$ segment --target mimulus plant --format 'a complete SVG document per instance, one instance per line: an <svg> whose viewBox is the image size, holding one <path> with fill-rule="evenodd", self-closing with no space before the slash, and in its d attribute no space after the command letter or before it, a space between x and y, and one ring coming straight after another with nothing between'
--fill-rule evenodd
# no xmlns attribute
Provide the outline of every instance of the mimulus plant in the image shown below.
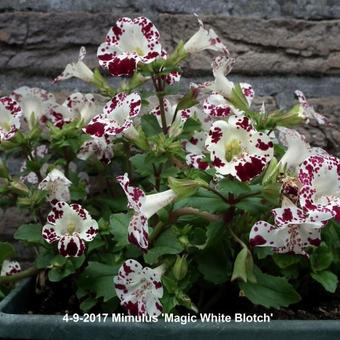
<svg viewBox="0 0 340 340"><path fill-rule="evenodd" d="M184 42L180 40L173 51L164 49L160 33L152 22L144 17L130 18L122 17L113 25L97 49L98 67L93 70L84 63L85 48L81 48L78 61L69 64L55 80L59 82L74 77L94 88L83 93L74 90L60 104L53 94L40 88L20 87L0 100L0 145L1 209L16 206L31 217L17 229L14 238L35 249L36 256L30 268L13 261L16 252L10 243L0 242L0 297L4 296L17 280L37 274L41 290L52 288L51 282L66 281L81 311L125 312L133 315L159 317L164 312L183 313L184 307L192 313L220 310L230 301L221 300L219 296L238 293L231 300L248 299L251 303L269 308L285 307L304 299L311 286L334 293L338 283L340 254L340 160L325 150L310 145L293 127L310 122L327 125L328 120L312 108L301 91L296 91L298 102L291 109L270 111L256 104L254 88L249 83L237 83L230 74L237 59L233 57L220 37L199 19L199 30ZM206 49L213 55L211 62L211 80L200 84L192 84L186 89L181 85L183 61ZM20 170L8 166L14 157L21 160ZM110 85L112 77L123 77L116 89Z"/></svg>

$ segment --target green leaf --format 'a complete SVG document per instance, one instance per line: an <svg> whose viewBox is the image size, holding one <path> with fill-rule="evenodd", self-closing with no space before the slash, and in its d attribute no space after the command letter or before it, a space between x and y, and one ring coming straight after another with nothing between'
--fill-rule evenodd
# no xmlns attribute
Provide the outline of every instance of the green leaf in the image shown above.
<svg viewBox="0 0 340 340"><path fill-rule="evenodd" d="M333 273L329 271L322 271L315 273L311 273L312 278L323 286L325 290L331 293L334 293L336 290L338 284L338 280L337 276Z"/></svg>
<svg viewBox="0 0 340 340"><path fill-rule="evenodd" d="M145 262L149 264L153 264L157 262L160 256L166 255L170 255L178 254L184 250L183 246L177 238L177 233L174 227L171 227L163 232L156 241L151 249L148 250L147 254L144 255Z"/></svg>
<svg viewBox="0 0 340 340"><path fill-rule="evenodd" d="M331 251L325 244L321 244L319 247L315 248L313 252L310 257L310 261L312 269L314 272L326 270L329 267L333 260L333 255Z"/></svg>
<svg viewBox="0 0 340 340"><path fill-rule="evenodd" d="M292 304L299 302L301 298L294 288L286 279L282 277L278 277L262 273L259 269L255 267L254 272L257 281L256 283L250 282L239 282L240 289L242 290L244 294L252 303L257 305L261 305L268 308L275 308L286 307Z"/></svg>
<svg viewBox="0 0 340 340"><path fill-rule="evenodd" d="M224 179L219 182L219 183L217 187L217 190L221 192L222 194L226 194L231 193L237 195L250 192L251 190L250 186L246 183L235 180L228 179Z"/></svg>
<svg viewBox="0 0 340 340"><path fill-rule="evenodd" d="M88 265L80 276L77 282L78 286L87 291L91 292L95 294L96 298L103 298L104 302L109 300L116 296L116 295L113 283L113 278L117 273L120 266L116 265L110 265L104 264L99 262L89 261Z"/></svg>
<svg viewBox="0 0 340 340"><path fill-rule="evenodd" d="M197 104L198 104L198 102L194 93L193 90L189 90L179 101L177 105L176 110L177 111L189 108Z"/></svg>
<svg viewBox="0 0 340 340"><path fill-rule="evenodd" d="M147 137L149 137L160 134L162 131L162 130L155 115L151 114L146 114L141 117L141 124L143 131Z"/></svg>
<svg viewBox="0 0 340 340"><path fill-rule="evenodd" d="M128 228L131 218L130 214L119 213L118 214L114 214L110 216L110 231L114 236L118 247L125 247L129 245L128 236Z"/></svg>
<svg viewBox="0 0 340 340"><path fill-rule="evenodd" d="M75 258L62 258L62 256L57 255L52 261L52 263L57 264L59 264L58 265L52 268L48 273L48 277L51 282L58 282L65 278L66 277L76 272L77 268L78 270L84 262L85 260L85 256L83 255L79 257ZM67 261L63 264L64 260L65 259ZM60 259L61 263L58 263Z"/></svg>
<svg viewBox="0 0 340 340"><path fill-rule="evenodd" d="M40 244L44 244L44 241L42 237L42 229L41 225L37 224L25 224L20 226L16 232L15 231L14 238L17 240L25 241L29 243Z"/></svg>
<svg viewBox="0 0 340 340"><path fill-rule="evenodd" d="M197 119L196 119L189 117L184 124L183 127L181 135L181 138L190 138L196 131L200 131L201 129L201 122Z"/></svg>
<svg viewBox="0 0 340 340"><path fill-rule="evenodd" d="M219 242L212 247L207 248L198 254L195 259L198 265L198 269L201 274L203 274L205 280L211 282L215 284L220 284L226 282L231 275L232 271L232 264L227 253L224 248L225 246L223 243Z"/></svg>
<svg viewBox="0 0 340 340"><path fill-rule="evenodd" d="M97 304L97 300L92 297L88 296L85 300L81 302L80 307L80 308L83 312L87 312Z"/></svg>
<svg viewBox="0 0 340 340"><path fill-rule="evenodd" d="M152 162L148 162L146 159L147 154L136 154L130 158L130 161L133 167L137 172L139 174L142 176L149 176L154 174L154 171L152 166Z"/></svg>
<svg viewBox="0 0 340 340"><path fill-rule="evenodd" d="M248 111L249 108L247 100L244 95L242 91L242 89L239 83L235 85L232 91L231 97L229 99L231 103L239 109L243 111Z"/></svg>
<svg viewBox="0 0 340 340"><path fill-rule="evenodd" d="M3 261L9 258L14 256L16 252L14 246L7 242L0 242L0 265L1 265Z"/></svg>
<svg viewBox="0 0 340 340"><path fill-rule="evenodd" d="M303 259L301 256L292 254L273 254L272 259L273 257L274 262L278 265L279 268L283 269L288 267L292 265L300 263Z"/></svg>

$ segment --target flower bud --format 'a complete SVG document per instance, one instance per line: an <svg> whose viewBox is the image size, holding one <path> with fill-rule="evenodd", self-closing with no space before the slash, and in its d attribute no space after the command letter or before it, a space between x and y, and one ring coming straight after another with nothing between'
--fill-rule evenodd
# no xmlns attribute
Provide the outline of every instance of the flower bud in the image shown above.
<svg viewBox="0 0 340 340"><path fill-rule="evenodd" d="M279 173L280 167L278 166L278 162L276 158L274 157L273 157L266 170L262 180L262 184L264 185L268 183L275 183L278 175Z"/></svg>
<svg viewBox="0 0 340 340"><path fill-rule="evenodd" d="M192 179L178 179L171 177L170 176L168 180L169 186L175 193L176 193L177 197L182 198L186 197L191 196L196 192L198 188L203 187L207 187L208 185L204 180L200 179L190 180Z"/></svg>
<svg viewBox="0 0 340 340"><path fill-rule="evenodd" d="M183 280L186 275L188 271L188 264L186 258L187 256L185 255L183 256L177 256L176 262L175 263L172 269L173 274L178 281Z"/></svg>
<svg viewBox="0 0 340 340"><path fill-rule="evenodd" d="M17 179L16 179L10 183L10 190L17 194L21 195L25 195L29 193L29 189L24 183Z"/></svg>

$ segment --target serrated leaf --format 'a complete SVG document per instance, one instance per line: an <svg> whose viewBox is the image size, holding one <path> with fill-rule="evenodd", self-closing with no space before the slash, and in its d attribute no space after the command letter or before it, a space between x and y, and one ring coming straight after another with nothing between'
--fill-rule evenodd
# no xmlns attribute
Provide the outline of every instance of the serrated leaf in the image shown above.
<svg viewBox="0 0 340 340"><path fill-rule="evenodd" d="M325 244L321 244L319 247L315 248L313 252L310 257L310 261L313 272L322 271L328 268L331 264L333 260L333 255L331 251Z"/></svg>
<svg viewBox="0 0 340 340"><path fill-rule="evenodd" d="M287 307L292 304L299 302L301 298L294 288L286 279L282 277L278 277L262 273L259 269L255 267L254 272L257 281L256 283L250 282L239 282L240 289L242 290L244 294L252 303L257 305L261 305L268 308L274 308Z"/></svg>
<svg viewBox="0 0 340 340"><path fill-rule="evenodd" d="M42 237L42 229L41 225L37 224L25 224L20 226L16 232L15 231L14 238L17 240L25 241L31 243L39 244L43 244L45 242L44 241Z"/></svg>
<svg viewBox="0 0 340 340"><path fill-rule="evenodd" d="M110 226L109 228L112 235L114 235L118 247L125 247L129 245L128 236L128 228L131 218L130 214L119 213L118 214L114 214L110 216Z"/></svg>
<svg viewBox="0 0 340 340"><path fill-rule="evenodd" d="M164 231L158 238L152 247L148 251L144 256L145 262L149 264L153 264L157 262L160 256L167 255L171 255L178 254L184 250L183 246L177 238L177 233L173 227Z"/></svg>
<svg viewBox="0 0 340 340"><path fill-rule="evenodd" d="M93 292L96 296L96 298L103 298L105 302L111 299L116 296L116 295L113 283L113 277L117 274L119 267L118 265L110 265L104 264L99 262L89 261L88 265L80 276L77 281L78 286L87 291Z"/></svg>
<svg viewBox="0 0 340 340"><path fill-rule="evenodd" d="M227 179L223 179L218 183L217 190L221 192L222 194L226 194L231 193L237 195L250 192L251 190L250 186L246 183L235 180Z"/></svg>
<svg viewBox="0 0 340 340"><path fill-rule="evenodd" d="M334 293L336 290L338 284L338 280L337 276L333 273L329 271L322 271L315 273L311 273L312 278L323 286L325 290L331 293Z"/></svg>
<svg viewBox="0 0 340 340"><path fill-rule="evenodd" d="M149 137L160 134L162 131L162 130L155 115L151 114L146 114L141 117L141 123L142 129L146 136Z"/></svg>

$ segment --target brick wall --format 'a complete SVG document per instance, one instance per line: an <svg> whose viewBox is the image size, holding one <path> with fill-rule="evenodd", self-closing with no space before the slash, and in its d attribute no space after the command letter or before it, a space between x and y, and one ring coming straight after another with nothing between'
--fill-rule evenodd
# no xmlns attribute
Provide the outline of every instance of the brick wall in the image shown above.
<svg viewBox="0 0 340 340"><path fill-rule="evenodd" d="M113 22L120 16L132 16L145 15L152 19L159 29L164 46L169 50L180 39L187 40L197 29L197 23L191 14L195 12L220 35L232 53L237 59L231 79L252 83L258 97L257 103L266 102L270 108L289 106L294 100L293 91L300 88L307 95L318 110L326 114L335 125L333 129L325 131L313 125L302 130L313 145L318 145L340 155L340 0L236 0L232 1L212 0L165 0L113 0L0 0L0 95L6 94L18 86L26 85L42 87L56 93L61 100L66 92L75 90L90 91L91 89L74 79L57 85L51 84L51 79L59 73L68 62L75 59L81 46L86 46L88 53L86 61L92 67L97 66L95 51ZM193 57L185 66L184 87L191 81L203 81L211 78L210 63L211 56L207 54ZM11 211L0 214L0 238L10 239L13 227L19 223L22 215Z"/></svg>

